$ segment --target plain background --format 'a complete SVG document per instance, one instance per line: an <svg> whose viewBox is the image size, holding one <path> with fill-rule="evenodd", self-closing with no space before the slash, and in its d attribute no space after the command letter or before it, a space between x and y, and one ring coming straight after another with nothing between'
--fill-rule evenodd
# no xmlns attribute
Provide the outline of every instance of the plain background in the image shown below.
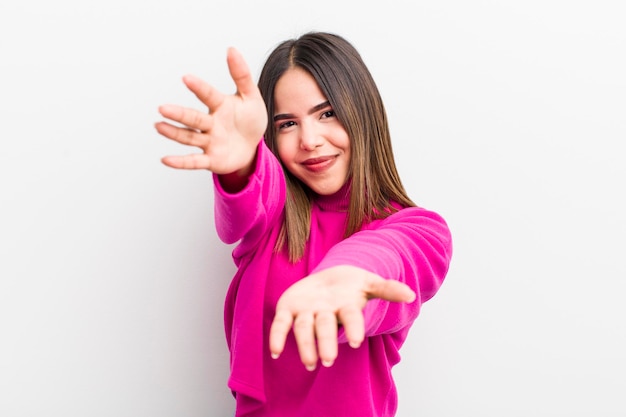
<svg viewBox="0 0 626 417"><path fill-rule="evenodd" d="M398 165L409 194L421 205L439 212L448 220L454 236L455 254L447 281L416 322L395 372L400 394L399 416L626 416L626 268L625 264L626 10L623 0L429 1L353 2L79 0L2 1L0 8L0 414L4 417L56 416L73 417L199 417L232 415L233 401L227 389L228 358L222 327L222 301L233 271L229 247L218 242L213 224L211 179L207 172L178 172L160 165L160 156L191 152L156 135L157 106L167 102L201 108L180 80L186 72L202 76L224 92L234 91L225 64L226 47L235 46L243 52L256 78L268 53L278 42L310 30L334 31L353 41L371 69L387 105Z"/></svg>

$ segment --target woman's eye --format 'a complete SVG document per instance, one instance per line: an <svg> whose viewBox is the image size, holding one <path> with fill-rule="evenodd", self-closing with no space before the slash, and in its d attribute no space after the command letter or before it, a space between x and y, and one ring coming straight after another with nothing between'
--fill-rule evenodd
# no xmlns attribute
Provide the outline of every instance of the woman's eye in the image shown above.
<svg viewBox="0 0 626 417"><path fill-rule="evenodd" d="M323 112L321 118L328 118L336 116L334 110L330 110Z"/></svg>
<svg viewBox="0 0 626 417"><path fill-rule="evenodd" d="M292 126L295 125L295 122L291 121L286 121L288 122L281 123L278 125L278 129L284 129Z"/></svg>

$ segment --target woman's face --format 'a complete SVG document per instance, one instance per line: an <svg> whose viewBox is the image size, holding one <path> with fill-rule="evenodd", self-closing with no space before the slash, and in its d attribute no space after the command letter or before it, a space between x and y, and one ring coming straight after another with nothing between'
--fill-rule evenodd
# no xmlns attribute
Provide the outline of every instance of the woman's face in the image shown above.
<svg viewBox="0 0 626 417"><path fill-rule="evenodd" d="M279 157L290 172L316 193L322 195L330 195L336 193L345 183L349 173L350 157L350 140L348 134L336 116L333 109L313 78L308 72L299 68L293 68L286 71L277 82L274 93L274 102L275 112L273 116Z"/></svg>

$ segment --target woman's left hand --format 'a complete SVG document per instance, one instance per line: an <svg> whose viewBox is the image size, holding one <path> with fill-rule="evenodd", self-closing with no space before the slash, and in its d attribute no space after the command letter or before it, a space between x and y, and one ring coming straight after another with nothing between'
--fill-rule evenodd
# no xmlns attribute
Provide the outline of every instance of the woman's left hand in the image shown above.
<svg viewBox="0 0 626 417"><path fill-rule="evenodd" d="M337 357L338 347L337 332L339 323L343 326L350 346L358 348L364 340L364 324L363 309L368 300L378 298L394 302L412 302L417 295L406 285L398 281L386 279L360 268L351 266L337 266L319 272L304 278L287 289L278 300L275 316L271 327L269 341L271 354L276 359L283 351L287 334L293 329L302 363L310 370L315 369L319 357L324 366L331 366Z"/></svg>

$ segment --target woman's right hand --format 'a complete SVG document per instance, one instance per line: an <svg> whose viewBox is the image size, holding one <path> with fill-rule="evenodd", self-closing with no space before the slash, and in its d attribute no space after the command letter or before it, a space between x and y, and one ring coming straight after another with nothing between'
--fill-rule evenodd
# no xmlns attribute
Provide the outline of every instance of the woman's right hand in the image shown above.
<svg viewBox="0 0 626 417"><path fill-rule="evenodd" d="M208 114L197 110L174 105L163 105L159 107L160 115L183 126L178 126L164 121L158 122L155 126L158 133L181 144L198 147L203 152L181 156L167 156L161 159L165 165L179 169L206 169L222 175L230 174L242 178L252 171L257 146L265 132L268 121L267 111L259 90L252 78L248 66L240 53L235 48L228 48L227 61L230 74L235 83L237 91L232 95L225 95L200 79L190 75L183 77L184 83L208 109Z"/></svg>

